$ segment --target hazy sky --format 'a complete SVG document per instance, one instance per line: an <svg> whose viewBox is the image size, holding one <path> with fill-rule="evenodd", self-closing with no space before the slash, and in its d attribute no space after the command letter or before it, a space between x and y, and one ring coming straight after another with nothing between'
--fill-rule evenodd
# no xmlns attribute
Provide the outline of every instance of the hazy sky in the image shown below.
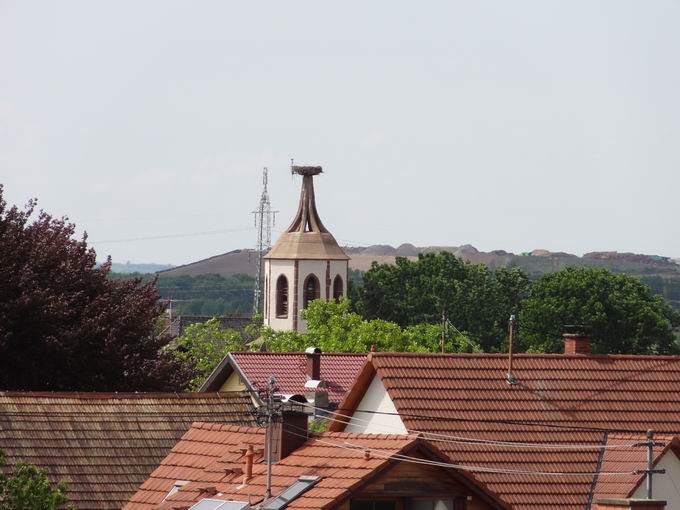
<svg viewBox="0 0 680 510"><path fill-rule="evenodd" d="M317 199L322 219L342 244L402 243L452 245L470 243L483 250L502 249L518 252L539 248L577 253L609 249L680 257L680 1L470 1L466 2L326 1L61 1L0 0L0 177L7 202L22 204L34 196L48 212L69 216L89 237L102 260L108 253L117 261L183 263L255 244L252 212L259 200L262 166L269 166L271 203L280 213L277 228L286 228L295 211L300 182L289 174L289 162L323 165L325 173L317 180ZM114 242L126 239L218 231L230 232L164 239Z"/></svg>

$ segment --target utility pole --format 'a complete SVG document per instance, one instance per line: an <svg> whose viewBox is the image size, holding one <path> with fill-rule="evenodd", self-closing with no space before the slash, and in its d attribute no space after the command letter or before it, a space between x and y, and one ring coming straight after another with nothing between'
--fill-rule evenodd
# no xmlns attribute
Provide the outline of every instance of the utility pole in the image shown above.
<svg viewBox="0 0 680 510"><path fill-rule="evenodd" d="M266 488L264 497L265 501L271 497L272 465L273 428L274 401L273 397L274 393L275 380L273 375L270 375L268 383L267 400L267 452L266 459L267 467Z"/></svg>
<svg viewBox="0 0 680 510"><path fill-rule="evenodd" d="M441 352L444 353L445 351L445 341L448 323L447 317L445 312L443 309L442 314L441 336Z"/></svg>
<svg viewBox="0 0 680 510"><path fill-rule="evenodd" d="M275 216L278 211L272 211L268 191L268 168L264 167L262 180L263 187L258 208L253 213L255 217L255 225L257 232L257 237L256 252L257 256L256 263L257 264L253 300L253 314L259 314L262 290L262 262L265 252L271 248L271 240L272 228L275 223Z"/></svg>
<svg viewBox="0 0 680 510"><path fill-rule="evenodd" d="M514 378L512 371L513 371L513 336L515 325L515 315L511 315L509 319L508 331L509 339L509 349L508 366L508 370L506 378L507 383L511 385L517 384L517 382Z"/></svg>
<svg viewBox="0 0 680 510"><path fill-rule="evenodd" d="M646 495L647 499L652 499L653 489L653 474L665 474L666 470L664 469L654 469L653 461L654 457L653 450L654 446L664 446L664 443L658 443L654 441L654 434L652 430L648 430L646 435L647 439L645 442L637 443L633 446L645 446L647 449L647 468L644 470L636 470L636 474L646 473Z"/></svg>

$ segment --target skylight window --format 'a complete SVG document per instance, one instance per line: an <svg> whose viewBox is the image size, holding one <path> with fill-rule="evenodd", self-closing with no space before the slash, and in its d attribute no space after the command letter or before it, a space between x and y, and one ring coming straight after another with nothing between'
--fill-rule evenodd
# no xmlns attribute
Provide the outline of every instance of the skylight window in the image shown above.
<svg viewBox="0 0 680 510"><path fill-rule="evenodd" d="M315 476L301 476L299 479L277 496L269 501L261 507L264 510L282 510L292 501L308 490L321 480L321 477Z"/></svg>
<svg viewBox="0 0 680 510"><path fill-rule="evenodd" d="M190 507L190 510L245 510L251 507L249 503L237 501L230 501L211 499L206 498L202 500Z"/></svg>

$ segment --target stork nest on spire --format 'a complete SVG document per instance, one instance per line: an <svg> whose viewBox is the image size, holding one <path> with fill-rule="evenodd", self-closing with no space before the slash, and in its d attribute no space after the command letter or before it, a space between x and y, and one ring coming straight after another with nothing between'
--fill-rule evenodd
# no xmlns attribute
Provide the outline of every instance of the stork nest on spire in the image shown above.
<svg viewBox="0 0 680 510"><path fill-rule="evenodd" d="M299 166L295 165L291 167L291 173L298 174L304 176L313 176L322 173L322 166Z"/></svg>

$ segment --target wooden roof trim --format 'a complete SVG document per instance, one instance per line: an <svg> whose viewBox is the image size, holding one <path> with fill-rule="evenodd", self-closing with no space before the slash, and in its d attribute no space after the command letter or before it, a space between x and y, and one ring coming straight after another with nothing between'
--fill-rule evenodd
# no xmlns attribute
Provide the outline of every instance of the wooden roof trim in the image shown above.
<svg viewBox="0 0 680 510"><path fill-rule="evenodd" d="M339 416L344 415L352 416L364 396L374 377L378 374L373 362L373 353L369 353L363 366L356 378L351 388L333 415L327 431L334 432L343 432L348 422L346 418Z"/></svg>
<svg viewBox="0 0 680 510"><path fill-rule="evenodd" d="M453 468L439 467L450 476L463 485L475 495L496 510L511 510L510 506L504 502L484 485L469 474ZM393 468L399 463L405 461L398 459L390 458L373 470L365 477L359 480L334 500L321 507L321 510L328 510L339 507L340 505L378 477ZM423 453L428 459L440 462L451 462L451 459L442 452L422 438L417 436L393 454L410 455L416 451Z"/></svg>
<svg viewBox="0 0 680 510"><path fill-rule="evenodd" d="M511 506L506 503L483 483L474 477L471 473L455 468L441 466L451 477L458 481L493 508L501 510L510 510ZM451 463L452 459L425 439L419 438L416 444L407 448L417 449L425 455L430 460L441 462Z"/></svg>
<svg viewBox="0 0 680 510"><path fill-rule="evenodd" d="M246 387L246 392L252 396L260 403L259 395L254 386L233 357L232 353L228 353L213 371L198 391L205 392L219 392L219 390L226 380L236 371Z"/></svg>
<svg viewBox="0 0 680 510"><path fill-rule="evenodd" d="M213 370L211 373L199 389L200 392L211 392L218 391L234 370L234 362L232 357L231 359L231 353L228 353Z"/></svg>
<svg viewBox="0 0 680 510"><path fill-rule="evenodd" d="M350 487L346 488L344 493L322 507L320 510L327 510L338 507L345 501L349 499L364 487L370 483L376 478L396 465L399 460L390 458L374 469L365 477L360 479ZM394 453L397 454L404 454L407 446L414 445L418 439L414 437L410 443Z"/></svg>

